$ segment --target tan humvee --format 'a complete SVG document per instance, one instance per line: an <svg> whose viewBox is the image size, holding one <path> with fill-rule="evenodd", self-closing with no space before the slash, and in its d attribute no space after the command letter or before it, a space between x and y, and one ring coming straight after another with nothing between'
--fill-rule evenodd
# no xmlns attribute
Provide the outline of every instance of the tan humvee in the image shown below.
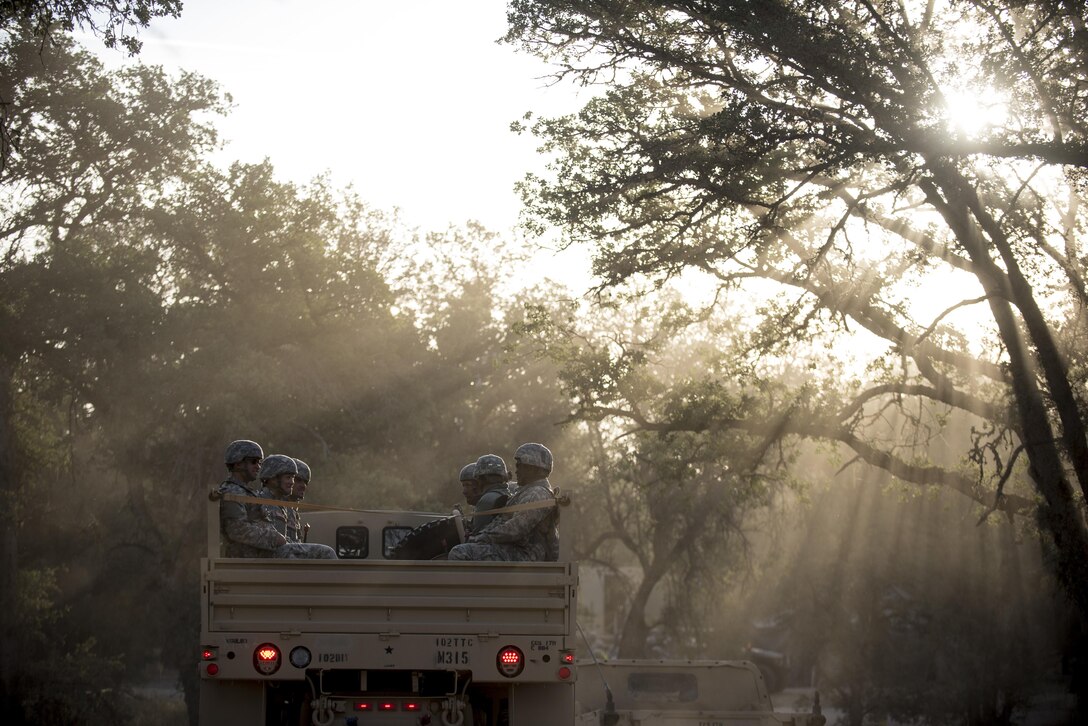
<svg viewBox="0 0 1088 726"><path fill-rule="evenodd" d="M824 720L817 707L812 715L776 714L758 668L750 661L720 661L612 660L598 663L580 660L580 679L576 688L577 723L586 726L593 724L613 724L617 726L823 726Z"/></svg>

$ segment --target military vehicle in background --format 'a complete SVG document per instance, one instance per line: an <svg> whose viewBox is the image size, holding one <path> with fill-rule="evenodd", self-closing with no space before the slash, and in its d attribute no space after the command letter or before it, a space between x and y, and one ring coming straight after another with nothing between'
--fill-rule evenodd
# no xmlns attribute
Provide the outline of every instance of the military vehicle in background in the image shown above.
<svg viewBox="0 0 1088 726"><path fill-rule="evenodd" d="M759 669L749 661L613 660L599 663L581 660L579 681L576 687L577 724L581 726L776 726L823 726L825 719L821 713L818 698L811 714L784 714L775 712Z"/></svg>

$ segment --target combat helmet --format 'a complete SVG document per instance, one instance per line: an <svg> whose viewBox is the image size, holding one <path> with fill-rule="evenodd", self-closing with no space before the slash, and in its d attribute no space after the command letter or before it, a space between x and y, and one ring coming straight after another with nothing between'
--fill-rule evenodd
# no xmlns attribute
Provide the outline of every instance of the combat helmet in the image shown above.
<svg viewBox="0 0 1088 726"><path fill-rule="evenodd" d="M294 461L297 467L297 477L308 483L311 477L311 471L308 465L300 459L295 458Z"/></svg>
<svg viewBox="0 0 1088 726"><path fill-rule="evenodd" d="M552 453L548 448L541 444L537 443L525 443L516 450L514 456L515 461L524 465L536 467L550 473L553 466L553 458Z"/></svg>
<svg viewBox="0 0 1088 726"><path fill-rule="evenodd" d="M504 460L499 456L492 454L488 454L480 457L475 464L475 475L478 479L490 474L499 475L505 479L509 477L508 470Z"/></svg>
<svg viewBox="0 0 1088 726"><path fill-rule="evenodd" d="M249 440L237 440L231 442L227 447L225 453L225 464L229 466L248 458L264 459L263 449L256 443Z"/></svg>
<svg viewBox="0 0 1088 726"><path fill-rule="evenodd" d="M476 463L471 463L464 466L461 470L459 476L459 482L472 481L476 479Z"/></svg>
<svg viewBox="0 0 1088 726"><path fill-rule="evenodd" d="M272 479L281 474L289 473L294 475L298 473L298 468L293 458L285 455L274 454L267 457L263 460L258 476L261 481Z"/></svg>

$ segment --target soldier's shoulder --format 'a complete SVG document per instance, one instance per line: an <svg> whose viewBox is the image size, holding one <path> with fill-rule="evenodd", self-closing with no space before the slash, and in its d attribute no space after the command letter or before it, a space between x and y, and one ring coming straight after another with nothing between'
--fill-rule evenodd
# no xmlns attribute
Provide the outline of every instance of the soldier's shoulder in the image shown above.
<svg viewBox="0 0 1088 726"><path fill-rule="evenodd" d="M238 483L231 480L225 480L220 485L219 490L221 493L232 494L248 495L251 493Z"/></svg>
<svg viewBox="0 0 1088 726"><path fill-rule="evenodd" d="M541 482L534 483L518 489L514 497L520 502L536 501L553 498L553 492L547 484L546 479ZM512 499L510 504L516 503Z"/></svg>

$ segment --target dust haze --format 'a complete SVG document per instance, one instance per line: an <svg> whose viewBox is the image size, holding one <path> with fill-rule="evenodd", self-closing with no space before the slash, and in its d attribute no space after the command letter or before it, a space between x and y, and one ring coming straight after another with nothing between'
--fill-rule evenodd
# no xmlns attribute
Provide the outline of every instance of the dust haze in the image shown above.
<svg viewBox="0 0 1088 726"><path fill-rule="evenodd" d="M0 10L0 484L2 551L0 670L5 723L196 723L199 592L208 493L224 478L223 447L238 438L307 461L314 471L306 501L340 507L449 513L462 499L457 473L484 453L511 459L518 444L541 441L556 455L552 483L575 498L563 532L580 564L578 617L586 636L581 657L755 661L777 706L804 711L819 693L831 723L1071 723L1088 710L1087 394L1084 107L1085 10L980 0L940 7L860 3L722 3L714 12L637 2L619 19L597 4L511 2L506 45L554 64L558 81L594 89L583 113L552 118L527 114L510 128L539 145L542 167L519 182L520 229L493 231L476 222L422 230L326 176L288 182L271 161L222 163L219 130L232 102L215 80L138 63L110 70L83 42L136 49L147 15L108 1L89 15L48 2ZM583 290L542 272L557 244L591 258ZM177 3L137 3L153 17L185 12ZM985 57L965 88L956 59Z"/></svg>

